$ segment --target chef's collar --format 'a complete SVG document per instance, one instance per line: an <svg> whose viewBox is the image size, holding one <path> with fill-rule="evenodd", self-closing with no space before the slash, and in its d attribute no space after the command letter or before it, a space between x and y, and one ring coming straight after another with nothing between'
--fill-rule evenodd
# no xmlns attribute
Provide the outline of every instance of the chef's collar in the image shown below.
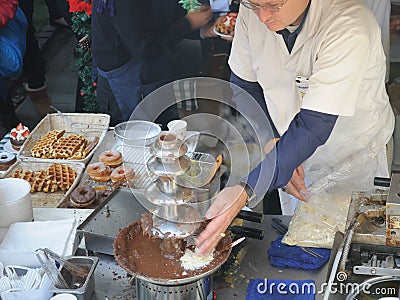
<svg viewBox="0 0 400 300"><path fill-rule="evenodd" d="M305 11L304 16L299 26L294 31L290 30L287 28L292 27L291 30L293 26L288 26L288 27L282 30L276 31L276 33L282 35L288 50L290 54L292 50L297 37L301 30L304 24L310 8L311 1L309 1Z"/></svg>

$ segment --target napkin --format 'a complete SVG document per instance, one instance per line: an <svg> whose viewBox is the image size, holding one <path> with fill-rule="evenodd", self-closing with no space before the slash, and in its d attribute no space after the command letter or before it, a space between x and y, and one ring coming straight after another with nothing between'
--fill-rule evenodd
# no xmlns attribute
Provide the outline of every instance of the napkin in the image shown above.
<svg viewBox="0 0 400 300"><path fill-rule="evenodd" d="M35 255L35 250L39 248L47 248L62 256L67 256L72 255L74 248L75 235L78 224L77 219L67 219L69 220L51 221L23 222L18 222L11 225L0 246L0 261L5 265L16 265L28 267L41 267L41 266Z"/></svg>
<svg viewBox="0 0 400 300"><path fill-rule="evenodd" d="M331 251L330 249L320 248L310 248L321 257L316 257L308 253L298 246L291 246L281 243L283 236L279 236L276 240L272 242L270 249L268 250L268 254L270 259L270 263L274 266L279 267L291 267L303 269L318 269L321 267L329 260Z"/></svg>
<svg viewBox="0 0 400 300"><path fill-rule="evenodd" d="M275 300L314 300L316 291L315 282L314 280L274 280L258 278L256 279L251 279L248 285L246 295L246 300L264 300L268 299Z"/></svg>

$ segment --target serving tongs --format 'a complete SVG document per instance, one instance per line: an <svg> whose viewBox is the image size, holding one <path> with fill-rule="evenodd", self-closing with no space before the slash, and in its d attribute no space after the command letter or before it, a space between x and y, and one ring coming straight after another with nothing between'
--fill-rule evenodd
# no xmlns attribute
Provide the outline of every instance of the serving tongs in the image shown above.
<svg viewBox="0 0 400 300"><path fill-rule="evenodd" d="M68 284L60 271L61 267L69 271L70 273L76 275L85 274L88 272L83 267L75 265L59 255L47 248L40 248L35 251L35 254L38 259L44 270L51 280L56 287L62 289L69 289L77 287L72 287ZM60 269L56 267L55 261L60 264Z"/></svg>
<svg viewBox="0 0 400 300"><path fill-rule="evenodd" d="M65 279L57 267L56 267L54 259L51 258L51 254L50 254L48 249L44 249L40 248L35 251L35 254L39 261L46 274L50 279L54 285L55 286L61 289L68 289L70 288Z"/></svg>

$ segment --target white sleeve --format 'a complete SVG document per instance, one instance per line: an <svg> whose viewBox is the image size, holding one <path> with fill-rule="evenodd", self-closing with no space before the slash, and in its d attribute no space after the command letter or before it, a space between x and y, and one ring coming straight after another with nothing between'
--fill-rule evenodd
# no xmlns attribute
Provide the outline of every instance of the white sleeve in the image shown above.
<svg viewBox="0 0 400 300"><path fill-rule="evenodd" d="M308 89L303 99L302 108L330 114L345 116L353 116L359 95L363 78L366 72L367 62L370 58L370 46L368 38L363 34L356 32L349 31L345 32L337 32L327 37L317 55L317 59L313 68L309 83Z"/></svg>
<svg viewBox="0 0 400 300"><path fill-rule="evenodd" d="M236 23L235 28L235 33L234 37L231 51L228 63L233 73L242 79L252 82L256 82L257 78L252 67L252 63L251 52L249 48L248 30L248 26L249 13L253 13L248 9L240 9Z"/></svg>

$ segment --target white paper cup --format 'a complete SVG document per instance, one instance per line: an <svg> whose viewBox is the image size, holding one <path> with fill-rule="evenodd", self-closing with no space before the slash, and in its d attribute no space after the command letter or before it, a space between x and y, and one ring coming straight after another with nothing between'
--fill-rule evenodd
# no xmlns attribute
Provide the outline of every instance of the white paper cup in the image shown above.
<svg viewBox="0 0 400 300"><path fill-rule="evenodd" d="M177 135L179 139L184 140L185 138L187 127L187 122L183 120L172 120L174 121L170 121L167 125L169 131L176 134Z"/></svg>
<svg viewBox="0 0 400 300"><path fill-rule="evenodd" d="M50 300L77 300L77 297L75 295L71 294L61 293L63 294L58 294L52 297Z"/></svg>
<svg viewBox="0 0 400 300"><path fill-rule="evenodd" d="M3 179L0 179L0 228L5 228L16 222L31 221L33 220L33 215L32 202L30 192L31 188L29 182L23 179L15 178L7 178Z"/></svg>

